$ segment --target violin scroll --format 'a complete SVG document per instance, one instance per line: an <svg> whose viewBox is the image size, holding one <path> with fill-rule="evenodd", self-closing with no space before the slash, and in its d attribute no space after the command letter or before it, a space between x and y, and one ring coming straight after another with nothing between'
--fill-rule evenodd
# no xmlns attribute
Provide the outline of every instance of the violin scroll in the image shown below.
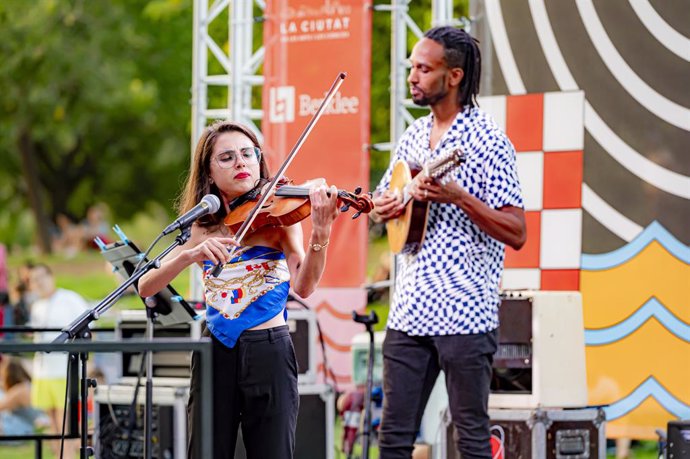
<svg viewBox="0 0 690 459"><path fill-rule="evenodd" d="M358 211L351 218L356 219L363 213L369 213L373 210L374 206L370 193L361 194L362 188L358 186L353 192L349 192L342 190L338 190L338 198L345 203L343 205L340 209L341 212L347 212L352 207Z"/></svg>

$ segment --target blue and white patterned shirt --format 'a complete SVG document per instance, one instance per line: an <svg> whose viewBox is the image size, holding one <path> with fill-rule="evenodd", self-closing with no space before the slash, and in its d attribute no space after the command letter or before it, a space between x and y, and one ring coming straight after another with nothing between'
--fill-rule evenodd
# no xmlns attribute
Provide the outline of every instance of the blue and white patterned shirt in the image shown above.
<svg viewBox="0 0 690 459"><path fill-rule="evenodd" d="M386 327L415 335L426 336L485 333L498 327L499 283L502 274L505 246L485 233L456 205L431 202L425 238L419 251L415 254L398 256L395 291ZM515 151L509 140L489 115L477 108L466 107L456 118L449 130L445 133L433 151L429 148L433 114L415 120L401 137L390 165L376 190L381 192L389 188L392 169L397 160L404 160L411 164L422 165L458 148L465 154L465 162L444 178L454 180L467 191L495 210L505 206L524 207L517 173Z"/></svg>

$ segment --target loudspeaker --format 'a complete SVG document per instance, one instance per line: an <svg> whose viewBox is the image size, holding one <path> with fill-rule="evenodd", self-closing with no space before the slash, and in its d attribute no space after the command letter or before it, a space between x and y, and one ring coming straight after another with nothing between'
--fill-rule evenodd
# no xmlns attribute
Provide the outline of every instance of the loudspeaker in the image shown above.
<svg viewBox="0 0 690 459"><path fill-rule="evenodd" d="M299 386L300 402L297 424L294 457L298 459L317 458L334 459L334 450L335 398L332 386L321 384ZM240 429L234 459L246 459L246 455Z"/></svg>
<svg viewBox="0 0 690 459"><path fill-rule="evenodd" d="M667 425L667 455L669 459L690 459L690 420L682 420L680 421L670 421Z"/></svg>
<svg viewBox="0 0 690 459"><path fill-rule="evenodd" d="M316 356L316 348L318 333L316 322L316 313L312 310L288 308L288 312L287 323L295 351L298 368L298 382L301 384L312 384L316 382L317 371Z"/></svg>
<svg viewBox="0 0 690 459"><path fill-rule="evenodd" d="M502 296L502 301L499 311L498 348L494 357L493 372L489 404L490 408L515 408L526 409L556 407L565 408L586 406L588 402L585 363L584 330L581 293L565 291L505 291Z"/></svg>
<svg viewBox="0 0 690 459"><path fill-rule="evenodd" d="M96 457L103 459L112 459L142 457L144 448L144 427L145 389L141 386L135 406L134 424L130 416L134 394L134 386L121 385L97 386L94 398L94 408L95 430L94 434ZM186 458L186 450L187 436L186 403L188 396L188 387L153 387L152 426L152 458L179 459Z"/></svg>

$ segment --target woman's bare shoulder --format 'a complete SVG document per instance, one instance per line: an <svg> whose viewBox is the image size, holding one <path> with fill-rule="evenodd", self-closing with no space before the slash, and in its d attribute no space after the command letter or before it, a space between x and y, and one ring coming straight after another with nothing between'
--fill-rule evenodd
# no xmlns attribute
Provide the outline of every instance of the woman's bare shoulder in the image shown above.
<svg viewBox="0 0 690 459"><path fill-rule="evenodd" d="M207 239L214 237L227 237L232 236L225 230L224 232L224 227L219 226L203 227L197 224L199 223L193 223L191 231L190 242L197 244L202 242Z"/></svg>

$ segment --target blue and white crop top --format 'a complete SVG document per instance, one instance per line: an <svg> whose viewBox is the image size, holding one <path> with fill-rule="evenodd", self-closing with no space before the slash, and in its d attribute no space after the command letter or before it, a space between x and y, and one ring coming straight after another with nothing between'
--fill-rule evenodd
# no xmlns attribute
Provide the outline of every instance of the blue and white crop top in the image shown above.
<svg viewBox="0 0 690 459"><path fill-rule="evenodd" d="M289 290L290 275L284 254L277 249L261 246L238 247L233 258L226 264L218 277L213 277L211 273L216 265L207 260L203 263L205 292L207 328L216 338L231 349L243 331L261 324L276 316L282 311L287 314L285 307Z"/></svg>

